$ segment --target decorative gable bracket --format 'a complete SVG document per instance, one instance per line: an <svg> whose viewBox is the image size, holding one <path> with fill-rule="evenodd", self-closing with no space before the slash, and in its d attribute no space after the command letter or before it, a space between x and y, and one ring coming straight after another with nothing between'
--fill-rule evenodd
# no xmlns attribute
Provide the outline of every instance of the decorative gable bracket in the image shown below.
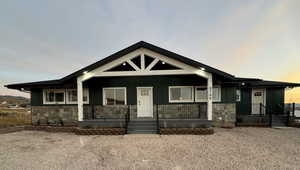
<svg viewBox="0 0 300 170"><path fill-rule="evenodd" d="M188 65L160 54L147 49L141 48L125 55L122 57L93 70L82 75L78 77L81 81L85 81L93 77L98 77L119 76L140 76L163 75L177 75L196 74L207 79L211 74L203 70Z"/></svg>

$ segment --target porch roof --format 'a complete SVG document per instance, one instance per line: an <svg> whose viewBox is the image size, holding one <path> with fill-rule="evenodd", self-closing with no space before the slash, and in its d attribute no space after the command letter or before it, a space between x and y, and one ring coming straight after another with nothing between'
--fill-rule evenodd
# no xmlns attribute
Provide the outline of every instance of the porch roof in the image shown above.
<svg viewBox="0 0 300 170"><path fill-rule="evenodd" d="M253 78L236 78L236 80L235 81L227 82L224 84L230 85L234 85L242 87L285 87L300 87L300 83L283 82L279 81L271 81L259 79Z"/></svg>
<svg viewBox="0 0 300 170"><path fill-rule="evenodd" d="M81 69L61 79L62 81L71 79L73 78L81 75L86 71L88 72L108 63L121 57L129 53L141 48L149 49L150 50L156 52L165 56L176 60L199 69L204 67L206 71L215 74L225 77L232 80L233 80L235 76L217 69L204 64L186 57L167 50L144 41L140 41L130 46L111 55L101 60Z"/></svg>

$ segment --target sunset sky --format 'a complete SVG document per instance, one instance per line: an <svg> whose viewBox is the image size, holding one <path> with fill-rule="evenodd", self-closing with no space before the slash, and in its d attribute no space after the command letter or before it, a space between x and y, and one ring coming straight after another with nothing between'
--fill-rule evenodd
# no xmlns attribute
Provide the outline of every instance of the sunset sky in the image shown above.
<svg viewBox="0 0 300 170"><path fill-rule="evenodd" d="M143 40L199 61L239 77L252 77L278 81L300 82L300 0L237 0L193 1L171 0L159 1L153 0L149 1L135 0L120 1L114 0L92 0L88 1L76 0L50 0L46 1L32 0L21 1L17 0L1 0L0 6L0 95L16 95L29 96L24 93L2 87L6 84L55 79L60 78L81 68L99 60L138 41ZM286 102L300 102L300 88L287 91Z"/></svg>

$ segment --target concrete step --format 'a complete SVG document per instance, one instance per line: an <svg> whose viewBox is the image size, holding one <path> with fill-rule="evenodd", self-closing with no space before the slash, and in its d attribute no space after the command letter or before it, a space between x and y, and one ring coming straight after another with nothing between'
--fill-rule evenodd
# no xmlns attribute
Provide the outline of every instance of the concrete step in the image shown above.
<svg viewBox="0 0 300 170"><path fill-rule="evenodd" d="M155 130L128 130L128 134L155 134L158 132Z"/></svg>
<svg viewBox="0 0 300 170"><path fill-rule="evenodd" d="M156 122L154 121L131 121L127 124L130 125L143 126L147 126L156 125Z"/></svg>
<svg viewBox="0 0 300 170"><path fill-rule="evenodd" d="M156 125L156 121L150 120L132 120L128 122L128 126L127 133L130 134L156 134L157 130L156 132L157 127Z"/></svg>
<svg viewBox="0 0 300 170"><path fill-rule="evenodd" d="M154 126L128 126L128 130L153 130L154 128L154 130L158 127Z"/></svg>

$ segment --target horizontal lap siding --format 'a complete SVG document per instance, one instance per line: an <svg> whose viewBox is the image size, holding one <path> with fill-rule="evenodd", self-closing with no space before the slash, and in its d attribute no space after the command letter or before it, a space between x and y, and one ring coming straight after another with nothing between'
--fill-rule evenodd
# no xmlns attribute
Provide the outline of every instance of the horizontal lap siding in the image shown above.
<svg viewBox="0 0 300 170"><path fill-rule="evenodd" d="M252 111L251 105L252 107L251 103L251 99L252 99L251 95L252 91L251 88L242 88L241 91L241 101L236 103L237 109L236 107L237 113L237 114L244 115L251 114L251 109Z"/></svg>
<svg viewBox="0 0 300 170"><path fill-rule="evenodd" d="M43 104L43 90L41 89L32 89L31 92L31 106L42 106Z"/></svg>
<svg viewBox="0 0 300 170"><path fill-rule="evenodd" d="M283 105L284 103L284 88L266 88L266 107L274 113L279 113L279 114L283 112L282 108L277 105ZM237 102L236 107L237 105L237 114L240 115L246 115L251 114L252 106L252 88L245 88L241 89L241 102Z"/></svg>
<svg viewBox="0 0 300 170"><path fill-rule="evenodd" d="M269 88L268 90L267 88L266 104L267 108L271 109L269 111L273 112L273 114L282 114L284 109L282 107L284 103L284 88Z"/></svg>
<svg viewBox="0 0 300 170"><path fill-rule="evenodd" d="M92 88L97 96L94 97L98 99L93 103L96 105L102 105L102 88L109 87L126 87L127 93L127 104L132 105L136 105L137 98L137 91L136 87L153 87L153 100L154 104L169 104L168 100L168 86L194 86L206 84L206 80L200 77L196 76L191 76L187 75L185 76L152 76L130 77L111 77L95 78L87 82L88 86ZM93 93L93 91L90 92Z"/></svg>
<svg viewBox="0 0 300 170"><path fill-rule="evenodd" d="M236 88L234 87L222 87L221 92L221 102L224 103L235 103L236 97Z"/></svg>
<svg viewBox="0 0 300 170"><path fill-rule="evenodd" d="M193 75L180 75L178 76L150 76L128 77L109 77L93 78L83 83L85 87L86 85L89 89L90 104L98 105L102 105L103 101L102 93L103 87L126 87L127 91L127 104L132 105L136 105L137 97L137 91L136 87L153 87L153 104L169 104L169 97L168 86L191 86L206 85L206 79ZM221 103L235 103L235 87L222 87L221 94ZM32 89L31 96L31 104L34 106L39 106L43 105L43 93L42 89ZM214 80L215 85L218 80Z"/></svg>
<svg viewBox="0 0 300 170"><path fill-rule="evenodd" d="M206 85L206 79L202 78L198 76L188 75L184 76L152 76L130 77L109 77L95 78L88 81L87 84L93 90L89 92L96 94L95 95L95 105L102 105L102 89L106 87L126 87L127 93L127 104L132 105L136 105L137 99L137 91L136 87L153 87L153 103L155 104L159 103L160 104L174 104L169 102L169 86L191 86ZM221 98L222 102L230 103L235 102L235 87L222 87L221 94Z"/></svg>

